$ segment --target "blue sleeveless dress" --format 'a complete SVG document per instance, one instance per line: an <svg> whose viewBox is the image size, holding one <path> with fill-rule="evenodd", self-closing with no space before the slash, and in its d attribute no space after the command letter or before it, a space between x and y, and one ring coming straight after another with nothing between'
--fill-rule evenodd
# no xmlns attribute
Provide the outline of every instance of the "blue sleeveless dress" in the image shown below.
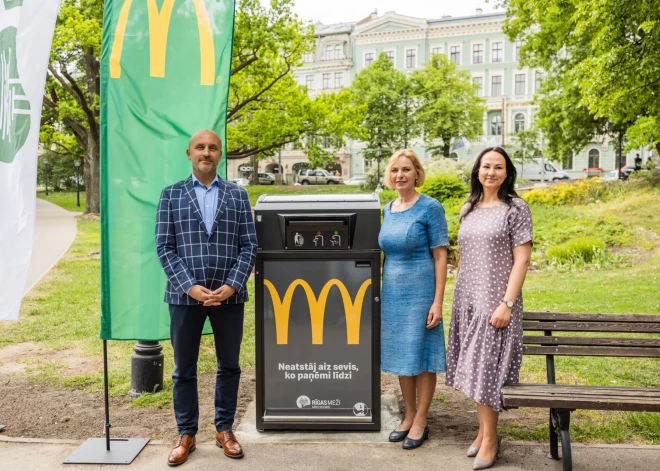
<svg viewBox="0 0 660 471"><path fill-rule="evenodd" d="M422 372L444 373L446 369L446 359L443 322L431 330L426 329L427 317L435 296L435 272L431 249L436 247L449 245L445 213L441 203L430 197L422 194L417 202L406 210L399 212L390 212L391 202L383 208L383 222L379 236L379 244L385 255L382 284L381 327L381 371L401 376L414 376Z"/></svg>

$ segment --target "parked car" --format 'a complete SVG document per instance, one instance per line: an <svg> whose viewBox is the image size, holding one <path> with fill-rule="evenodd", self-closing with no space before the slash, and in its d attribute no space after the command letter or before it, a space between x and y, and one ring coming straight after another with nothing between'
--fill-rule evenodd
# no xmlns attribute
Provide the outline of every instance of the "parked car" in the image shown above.
<svg viewBox="0 0 660 471"><path fill-rule="evenodd" d="M249 183L248 179L244 178L235 178L230 181L232 182L240 186L241 186L245 187L249 185Z"/></svg>
<svg viewBox="0 0 660 471"><path fill-rule="evenodd" d="M275 176L274 174L268 173L258 173L259 180L259 184L266 185L274 185L276 181Z"/></svg>
<svg viewBox="0 0 660 471"><path fill-rule="evenodd" d="M343 179L339 176L335 176L323 169L302 169L298 171L297 182L303 185L307 185L314 184L318 185L323 184L343 184Z"/></svg>
<svg viewBox="0 0 660 471"><path fill-rule="evenodd" d="M526 180L537 181L543 180L548 181L570 179L569 175L558 167L555 163L541 158L536 158L531 161L526 162L523 164L515 163L515 167L518 173L517 178Z"/></svg>
<svg viewBox="0 0 660 471"><path fill-rule="evenodd" d="M352 177L344 182L344 184L354 186L358 186L363 185L366 181L364 177Z"/></svg>

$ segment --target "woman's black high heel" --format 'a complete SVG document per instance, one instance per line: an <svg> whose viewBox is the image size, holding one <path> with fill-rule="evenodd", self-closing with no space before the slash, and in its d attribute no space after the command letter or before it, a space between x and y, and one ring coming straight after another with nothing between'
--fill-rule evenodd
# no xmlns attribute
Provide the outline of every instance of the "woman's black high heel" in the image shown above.
<svg viewBox="0 0 660 471"><path fill-rule="evenodd" d="M400 431L395 430L390 433L389 437L389 441L392 442L400 442L404 440L407 436L410 430L409 428L408 430Z"/></svg>
<svg viewBox="0 0 660 471"><path fill-rule="evenodd" d="M424 429L422 436L418 439L413 439L409 437L406 437L403 444L403 449L413 449L417 448L422 445L423 442L429 438L429 429L427 425Z"/></svg>

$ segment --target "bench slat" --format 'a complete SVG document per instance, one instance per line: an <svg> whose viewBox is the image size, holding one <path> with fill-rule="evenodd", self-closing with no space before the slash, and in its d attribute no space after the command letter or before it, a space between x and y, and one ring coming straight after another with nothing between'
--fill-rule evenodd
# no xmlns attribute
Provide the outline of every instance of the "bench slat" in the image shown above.
<svg viewBox="0 0 660 471"><path fill-rule="evenodd" d="M552 345L570 345L593 346L628 347L655 347L660 348L660 339L652 338L647 339L633 338L574 337L561 336L523 336L523 344Z"/></svg>
<svg viewBox="0 0 660 471"><path fill-rule="evenodd" d="M502 388L502 398L505 407L530 407L580 409L658 412L660 412L660 388L625 388L611 388L584 386L530 385L511 385Z"/></svg>
<svg viewBox="0 0 660 471"><path fill-rule="evenodd" d="M502 386L502 391L519 395L527 395L531 396L536 395L561 394L565 395L572 394L578 394L583 396L594 395L598 395L602 396L613 395L630 396L638 398L647 395L660 398L660 388L633 387L631 386L603 386L548 384L515 384Z"/></svg>
<svg viewBox="0 0 660 471"><path fill-rule="evenodd" d="M523 330L530 331L562 331L585 332L615 332L622 333L626 332L635 333L660 333L660 324L654 323L641 324L609 323L570 322L553 322L531 321L523 321Z"/></svg>
<svg viewBox="0 0 660 471"><path fill-rule="evenodd" d="M613 314L591 313L564 313L542 312L526 312L523 313L523 320L557 321L571 321L594 322L620 322L643 323L660 323L660 315L646 314Z"/></svg>
<svg viewBox="0 0 660 471"><path fill-rule="evenodd" d="M593 356L616 357L637 357L660 358L660 348L647 348L629 347L625 348L617 347L601 347L547 346L523 346L523 354L532 355L546 355L569 356Z"/></svg>

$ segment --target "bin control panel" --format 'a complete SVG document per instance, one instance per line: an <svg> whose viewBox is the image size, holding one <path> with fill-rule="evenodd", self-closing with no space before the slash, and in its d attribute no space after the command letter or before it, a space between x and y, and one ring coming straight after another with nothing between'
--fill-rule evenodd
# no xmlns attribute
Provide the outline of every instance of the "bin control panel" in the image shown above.
<svg viewBox="0 0 660 471"><path fill-rule="evenodd" d="M317 218L310 219L290 217L285 219L286 245L286 250L345 250L350 248L349 243L349 217Z"/></svg>

